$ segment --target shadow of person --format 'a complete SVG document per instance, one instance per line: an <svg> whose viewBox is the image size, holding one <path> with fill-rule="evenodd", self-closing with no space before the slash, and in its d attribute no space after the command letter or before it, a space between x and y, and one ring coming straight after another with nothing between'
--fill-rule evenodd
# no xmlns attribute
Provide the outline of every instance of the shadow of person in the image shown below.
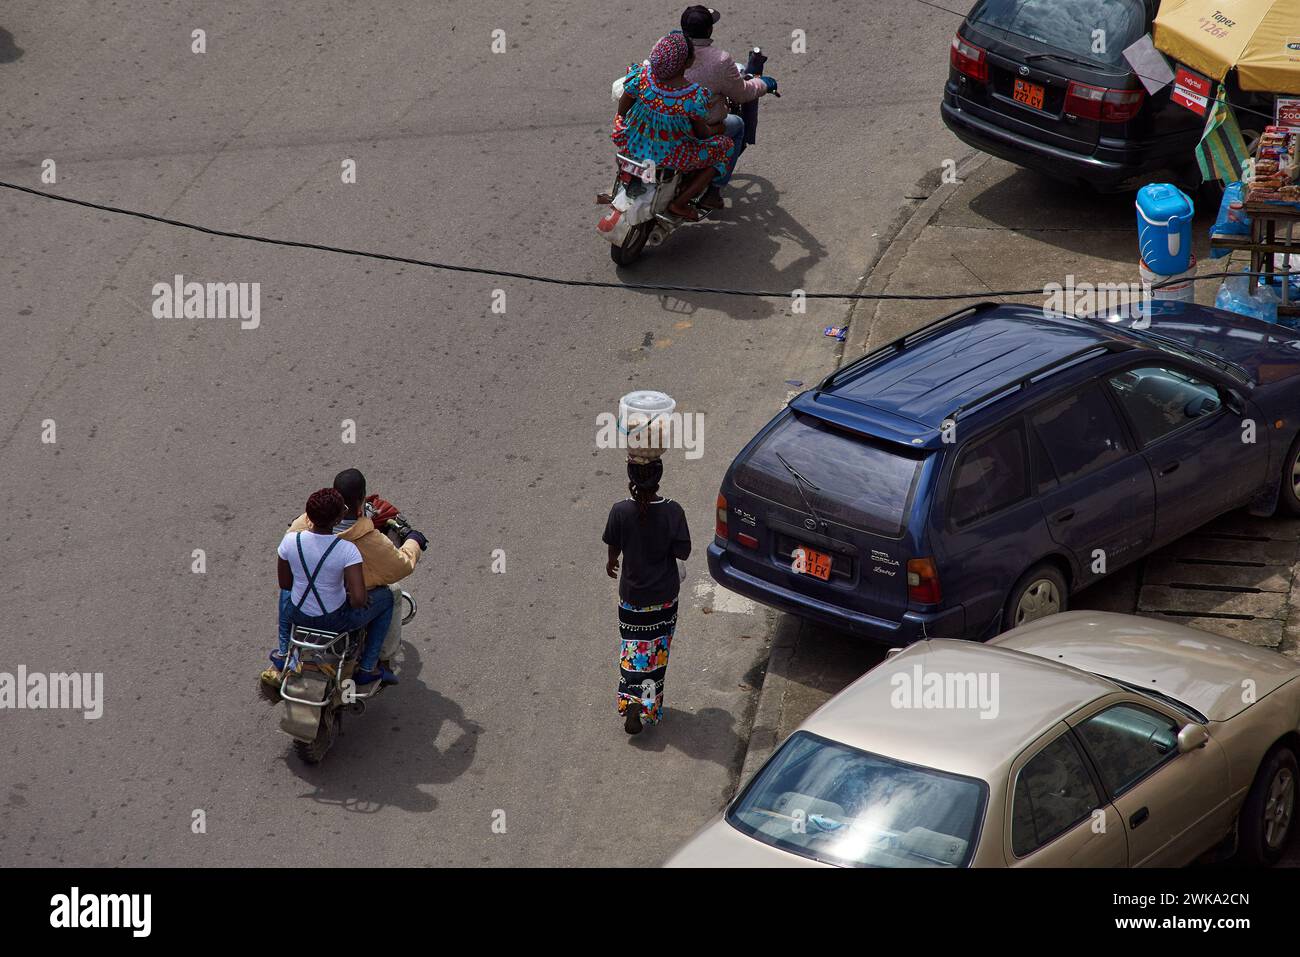
<svg viewBox="0 0 1300 957"><path fill-rule="evenodd" d="M657 725L645 727L640 734L627 737L629 745L643 751L660 752L670 746L697 760L706 760L728 769L740 766L745 740L735 729L735 716L723 709L710 707L694 712L673 708L670 704L662 721Z"/></svg>
<svg viewBox="0 0 1300 957"><path fill-rule="evenodd" d="M781 292L786 298L762 298L703 293L660 293L645 290L642 294L657 297L663 310L687 315L700 308L715 309L735 319L762 319L789 309L788 292L803 287L808 270L827 254L823 243L779 204L780 193L767 178L739 172L724 191L727 207L703 223L677 229L662 245L650 250L632 267L618 270L618 279L628 282L674 284L714 288L759 289ZM781 266L774 265L778 258L786 262Z"/></svg>
<svg viewBox="0 0 1300 957"><path fill-rule="evenodd" d="M22 56L25 51L16 45L12 33L4 28L0 28L0 64L14 62Z"/></svg>
<svg viewBox="0 0 1300 957"><path fill-rule="evenodd" d="M400 685L385 690L360 716L345 715L343 733L321 765L305 765L291 750L284 758L291 771L313 789L302 796L318 803L334 805L355 813L374 813L389 805L416 812L433 811L439 804L425 787L447 783L461 776L473 763L482 727L465 716L460 705L421 680L423 661L415 645L404 641L398 662ZM440 749L437 743L446 728L454 730L454 737Z"/></svg>

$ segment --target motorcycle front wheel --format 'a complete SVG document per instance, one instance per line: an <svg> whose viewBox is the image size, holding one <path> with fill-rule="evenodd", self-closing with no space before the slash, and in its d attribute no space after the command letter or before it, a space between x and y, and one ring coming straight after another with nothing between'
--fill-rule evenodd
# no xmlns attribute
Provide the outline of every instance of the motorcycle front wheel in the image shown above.
<svg viewBox="0 0 1300 957"><path fill-rule="evenodd" d="M621 245L611 245L610 249L613 262L618 265L623 266L629 265L639 258L654 227L654 219L630 228Z"/></svg>

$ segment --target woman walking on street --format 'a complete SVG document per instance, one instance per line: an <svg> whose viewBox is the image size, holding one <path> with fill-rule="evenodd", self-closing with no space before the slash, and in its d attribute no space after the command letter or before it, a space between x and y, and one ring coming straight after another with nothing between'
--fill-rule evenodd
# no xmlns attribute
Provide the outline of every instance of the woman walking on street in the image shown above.
<svg viewBox="0 0 1300 957"><path fill-rule="evenodd" d="M641 732L643 721L654 725L662 719L664 686L670 648L677 620L680 577L676 561L688 559L692 547L684 512L680 504L657 494L663 471L661 459L642 464L629 461L627 468L631 498L616 503L611 509L602 539L608 547L607 575L619 579L620 677L617 704L618 713L625 717L624 729L629 735ZM619 555L623 558L622 573L619 577Z"/></svg>

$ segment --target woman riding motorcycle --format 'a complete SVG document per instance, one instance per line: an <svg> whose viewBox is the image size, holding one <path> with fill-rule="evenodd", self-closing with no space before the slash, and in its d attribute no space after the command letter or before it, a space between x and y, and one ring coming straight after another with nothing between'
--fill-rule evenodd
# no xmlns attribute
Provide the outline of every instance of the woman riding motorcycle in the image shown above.
<svg viewBox="0 0 1300 957"><path fill-rule="evenodd" d="M718 128L707 124L710 94L706 88L685 79L684 72L693 63L694 51L690 40L678 30L657 41L646 63L633 65L626 75L611 138L620 153L632 159L689 173L667 211L686 220L696 221L700 214L689 204L705 190L714 175L725 174L734 142Z"/></svg>

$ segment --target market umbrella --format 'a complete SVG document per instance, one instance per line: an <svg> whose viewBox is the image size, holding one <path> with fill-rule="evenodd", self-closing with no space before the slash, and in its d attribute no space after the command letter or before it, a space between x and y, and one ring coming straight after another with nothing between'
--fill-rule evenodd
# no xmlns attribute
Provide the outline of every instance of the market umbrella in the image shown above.
<svg viewBox="0 0 1300 957"><path fill-rule="evenodd" d="M1220 81L1235 67L1241 89L1249 91L1300 94L1300 0L1237 0L1229 4L1220 0L1162 0L1154 31L1154 43L1158 49L1191 68Z"/></svg>

